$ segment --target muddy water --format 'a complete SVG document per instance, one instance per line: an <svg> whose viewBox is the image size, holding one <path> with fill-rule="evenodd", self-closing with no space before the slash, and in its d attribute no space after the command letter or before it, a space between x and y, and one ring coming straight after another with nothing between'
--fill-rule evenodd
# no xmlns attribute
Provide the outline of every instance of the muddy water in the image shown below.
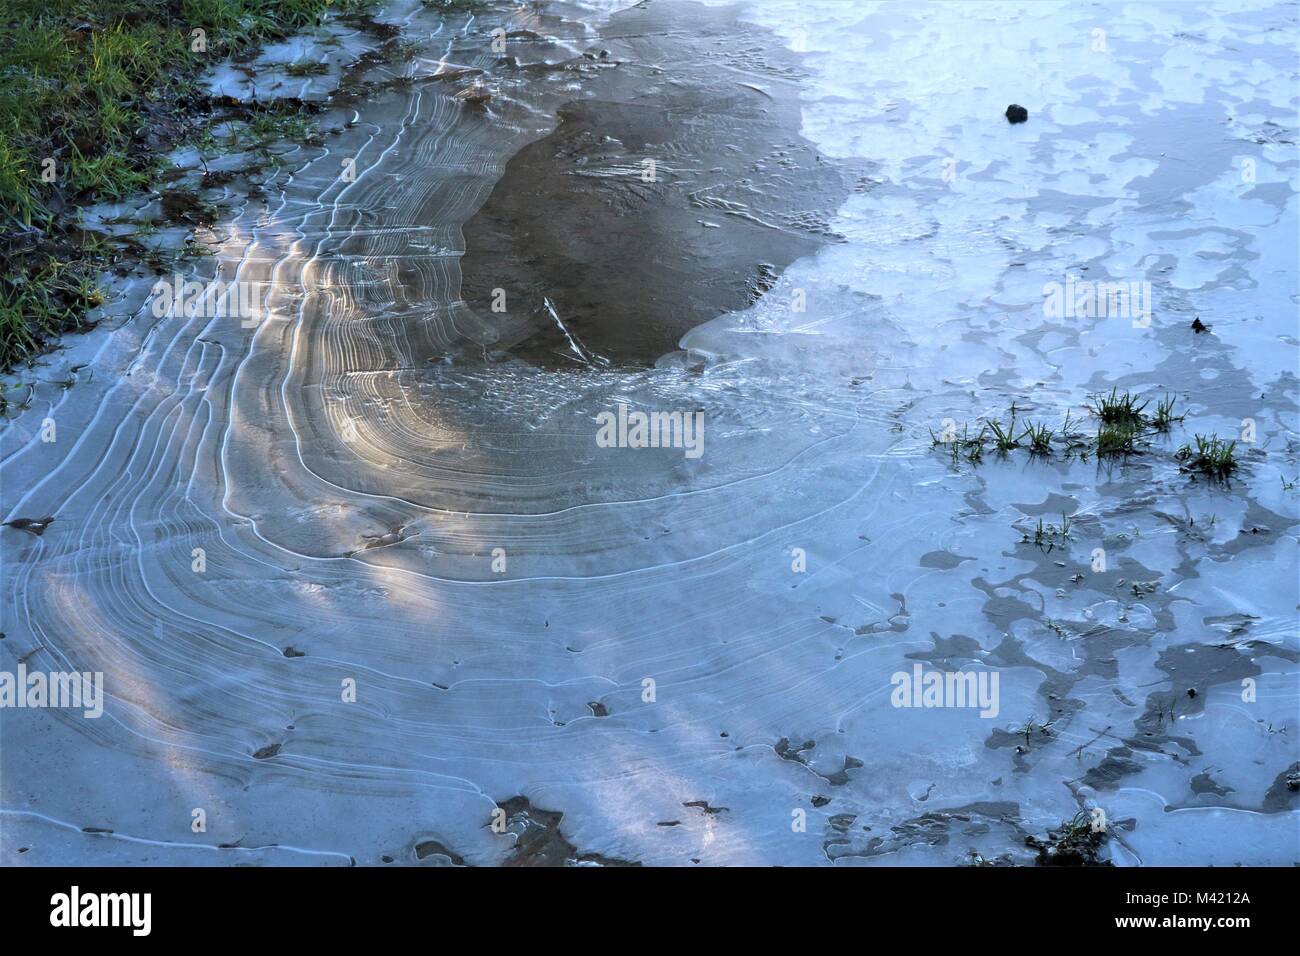
<svg viewBox="0 0 1300 956"><path fill-rule="evenodd" d="M477 312L496 319L496 336L484 347L546 366L650 364L675 349L683 333L720 314L747 306L768 288L778 272L834 237L828 222L859 179L852 163L832 164L800 136L798 53L774 46L770 32L746 23L737 7L657 4L621 12L602 32L598 74L583 84L584 97L561 106L555 131L515 154L488 200L463 228L462 296Z"/></svg>
<svg viewBox="0 0 1300 956"><path fill-rule="evenodd" d="M420 53L368 71L369 92L336 109L325 145L286 148L282 174L223 218L193 275L257 283L266 293L249 319L152 315L146 279L121 281L113 321L38 367L32 406L5 427L0 475L4 519L55 517L42 533L3 528L4 669L103 671L106 712L96 721L61 710L5 710L0 725L0 849L6 862L341 863L957 864L977 859L1032 862L1025 839L1099 808L1107 824L1102 856L1119 864L1290 863L1297 859L1297 573L1296 15L1289 6L876 5L802 1L730 5L632 32L590 5L443 20L415 6L388 11ZM737 150L789 135L790 180L661 216L649 255L694 224L699 262L674 259L671 291L642 263L618 277L629 246L583 237L583 265L611 290L667 296L677 311L590 302L548 255L524 262L520 163L555 195L567 174L563 114L596 131L628 119L617 71L664 84L634 95L682 103L732 77L748 109L773 104ZM1110 386L1178 398L1185 419L1130 458L1102 462L1078 449L952 461L930 432L1016 414L1095 431L1084 404ZM621 404L632 410L704 412L704 450L601 447L596 416ZM587 360L561 360L561 340L533 315L491 312L492 265L461 240L463 224L498 243L502 287L555 288ZM1150 319L1046 315L1043 286L1072 277L1150 282ZM915 668L997 676L995 709L895 706L893 676ZM1172 452L1195 432L1239 435L1247 417L1256 424L1238 477L1224 486L1184 474ZM708 76L672 52L699 49L690 17L733 18L742 41L711 45ZM681 143L664 165L701 175L673 116L662 139L621 146L619 169L648 143ZM535 211L539 253L562 251L567 211L550 224ZM756 208L775 235L755 240L756 284L743 240ZM649 364L649 341L696 323L701 323ZM488 30L501 23L517 67L491 51ZM465 102L476 78L493 93L485 108ZM1000 118L1013 100L1031 112L1021 127ZM462 302L460 253L478 277ZM653 336L625 334L662 316ZM726 150L712 126L700 142Z"/></svg>

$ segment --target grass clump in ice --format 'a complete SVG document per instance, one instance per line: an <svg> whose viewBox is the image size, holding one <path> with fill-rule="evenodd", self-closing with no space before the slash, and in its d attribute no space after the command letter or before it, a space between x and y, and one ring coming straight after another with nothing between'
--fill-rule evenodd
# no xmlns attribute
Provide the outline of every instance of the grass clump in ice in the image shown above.
<svg viewBox="0 0 1300 956"><path fill-rule="evenodd" d="M1197 472L1213 478L1226 479L1238 468L1239 463L1235 455L1236 441L1221 440L1217 435L1205 436L1198 434L1194 436L1194 445L1186 444L1175 454L1184 469L1190 471Z"/></svg>
<svg viewBox="0 0 1300 956"><path fill-rule="evenodd" d="M1105 458L1136 453L1145 436L1154 432L1167 432L1184 417L1175 413L1175 399L1169 394L1158 401L1153 415L1146 412L1151 401L1113 387L1109 393L1097 396L1085 406L1100 420L1095 437L1080 431L1067 410L1063 424L1057 429L1042 421L1027 420L1018 426L1016 404L1011 405L1009 422L989 419L972 439L964 429L960 437L940 439L931 431L932 445L945 445L955 467L962 458L977 464L982 461L985 442L1002 455L1026 446L1032 456L1049 457L1060 447L1067 458L1076 453L1085 459L1091 452Z"/></svg>
<svg viewBox="0 0 1300 956"><path fill-rule="evenodd" d="M1100 421L1097 438L1097 454L1102 457L1136 454L1139 442L1150 433L1168 433L1175 422L1181 422L1185 416L1175 413L1176 399L1168 393L1157 401L1153 415L1146 412L1150 399L1141 399L1127 391L1122 392L1113 387L1109 394L1097 396L1087 407Z"/></svg>
<svg viewBox="0 0 1300 956"><path fill-rule="evenodd" d="M1109 457L1136 453L1136 444L1139 433L1138 429L1127 423L1121 424L1102 424L1098 431L1096 447L1097 454L1102 457Z"/></svg>
<svg viewBox="0 0 1300 956"><path fill-rule="evenodd" d="M986 443L1003 456L1018 448L1027 447L1031 456L1048 457L1059 449L1067 460L1076 454L1084 461L1093 453L1103 460L1137 454L1149 446L1154 435L1167 433L1186 416L1176 412L1176 398L1168 393L1156 400L1154 411L1148 412L1151 400L1114 387L1110 391L1092 397L1085 406L1098 420L1096 434L1080 429L1068 410L1060 429L1054 429L1044 422L1027 420L1018 432L1016 403L1011 404L1009 424L989 418L973 438L964 427L958 436L951 426L942 438L931 432L932 447L944 446L955 468L963 458L974 464L981 464ZM1226 478L1237 466L1232 443L1215 445L1198 436L1196 449L1185 447L1177 456L1186 469Z"/></svg>
<svg viewBox="0 0 1300 956"><path fill-rule="evenodd" d="M1149 426L1158 432L1168 432L1174 423L1183 421L1185 415L1174 415L1175 400L1172 395L1167 395L1158 401L1155 415L1148 419Z"/></svg>
<svg viewBox="0 0 1300 956"><path fill-rule="evenodd" d="M1059 827L1049 830L1046 839L1040 839L1031 835L1026 837L1026 845L1038 851L1036 863L1041 866L1112 866L1111 862L1100 857L1100 851L1106 839L1106 827L1095 822L1093 814L1081 809L1071 820L1064 821Z"/></svg>
<svg viewBox="0 0 1300 956"><path fill-rule="evenodd" d="M1052 450L1052 441L1056 433L1044 423L1036 424L1032 422L1027 422L1025 431L1021 437L1028 440L1031 453L1038 455L1050 455Z"/></svg>
<svg viewBox="0 0 1300 956"><path fill-rule="evenodd" d="M274 102L251 110L246 117L232 128L226 145L232 149L247 149L266 155L274 143L288 141L311 144L321 142L320 130L311 115L314 107L309 104L294 102L284 103Z"/></svg>
<svg viewBox="0 0 1300 956"><path fill-rule="evenodd" d="M1135 454L1139 443L1150 433L1168 433L1175 422L1181 422L1185 416L1175 414L1176 400L1170 393L1157 400L1154 415L1146 412L1151 399L1141 399L1132 393L1112 388L1108 394L1097 396L1087 407L1100 421L1095 449L1100 457Z"/></svg>
<svg viewBox="0 0 1300 956"><path fill-rule="evenodd" d="M300 60L286 65L283 71L290 77L305 77L322 75L328 72L328 64L323 62L307 60Z"/></svg>
<svg viewBox="0 0 1300 956"><path fill-rule="evenodd" d="M958 465L962 456L973 463L981 462L983 455L984 438L988 426L983 427L978 434L972 437L969 433L969 426L963 425L962 433L949 439L936 436L931 429L930 433L933 447L946 446L954 468Z"/></svg>
<svg viewBox="0 0 1300 956"><path fill-rule="evenodd" d="M1000 422L992 420L987 423L988 430L992 437L995 448L1003 455L1020 445L1016 436L1016 410L1013 402L1011 407L1009 424L1004 427Z"/></svg>
<svg viewBox="0 0 1300 956"><path fill-rule="evenodd" d="M1117 388L1112 388L1111 392L1107 395L1097 397L1088 407L1105 425L1124 425L1136 428L1144 424L1143 411L1149 403L1148 399L1140 402L1137 397L1126 391L1120 394Z"/></svg>
<svg viewBox="0 0 1300 956"><path fill-rule="evenodd" d="M1037 524L1031 536L1028 532L1023 532L1022 544L1030 542L1049 553L1056 547L1063 546L1065 541L1069 540L1071 523L1068 515L1062 511L1062 520L1060 524L1045 523L1041 517L1037 519Z"/></svg>

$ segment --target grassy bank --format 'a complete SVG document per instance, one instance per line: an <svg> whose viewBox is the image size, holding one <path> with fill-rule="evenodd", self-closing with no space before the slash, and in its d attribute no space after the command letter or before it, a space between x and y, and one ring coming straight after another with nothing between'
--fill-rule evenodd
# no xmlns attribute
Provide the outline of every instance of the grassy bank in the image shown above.
<svg viewBox="0 0 1300 956"><path fill-rule="evenodd" d="M214 106L197 85L200 71L227 58L250 55L261 43L281 39L320 21L327 12L360 12L370 0L6 0L0 15L0 370L39 355L56 335L84 328L86 312L102 301L93 278L123 252L120 242L81 230L78 209L92 203L122 198L157 183L166 151L200 134Z"/></svg>

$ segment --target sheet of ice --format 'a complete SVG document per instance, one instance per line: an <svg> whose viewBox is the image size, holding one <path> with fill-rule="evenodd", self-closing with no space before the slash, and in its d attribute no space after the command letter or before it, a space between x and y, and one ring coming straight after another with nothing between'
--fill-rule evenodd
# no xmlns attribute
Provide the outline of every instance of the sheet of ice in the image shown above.
<svg viewBox="0 0 1300 956"><path fill-rule="evenodd" d="M1112 823L1106 851L1118 864L1289 863L1298 860L1296 800L1284 777L1297 763L1297 369L1296 10L1285 4L889 4L755 0L744 11L805 55L805 134L828 156L877 164L832 225L843 240L792 266L750 309L705 323L655 369L538 371L521 363L428 361L484 327L458 300L460 225L484 200L512 151L549 129L557 102L582 93L580 76L503 68L475 19L445 23L412 6L390 16L439 53L407 64L413 81L371 95L351 123L218 229L217 254L195 270L263 287L256 319L152 317L143 283L123 284L115 328L84 337L36 370L32 405L0 437L4 518L56 516L43 536L5 528L3 666L104 671L108 703L98 721L55 710L6 710L0 718L0 854L9 862L173 863L446 861L415 849L434 841L474 864L510 861L518 834L489 827L494 806L516 795L563 815L562 836L580 851L655 864L932 864L1033 859L1023 840L1097 805ZM954 467L929 431L1018 412L1054 424L1110 386L1178 395L1187 420L1128 463L1013 455ZM617 407L705 412L705 454L597 446L597 414ZM1046 317L1042 287L1072 275L1152 283L1153 321ZM891 677L923 667L999 674L998 714L893 706ZM555 63L592 42L611 3L519 14L519 61ZM1193 432L1236 432L1249 416L1258 426L1240 478L1224 489L1189 479L1170 452ZM435 74L450 65L484 71L494 95L488 111L469 110ZM1036 522L1063 523L1069 538L1034 544ZM1011 101L1028 106L1030 122L1009 127L1001 113ZM73 388L58 387L63 371L85 362Z"/></svg>

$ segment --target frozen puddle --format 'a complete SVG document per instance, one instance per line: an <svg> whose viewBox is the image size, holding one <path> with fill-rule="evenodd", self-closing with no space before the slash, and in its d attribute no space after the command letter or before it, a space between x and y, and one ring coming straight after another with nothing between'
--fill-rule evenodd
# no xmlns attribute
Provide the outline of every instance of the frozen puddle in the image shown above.
<svg viewBox="0 0 1300 956"><path fill-rule="evenodd" d="M647 105L690 89L693 64L672 62L673 32L702 12L651 0L663 33L620 37L618 4L554 4L545 11L442 20L412 3L385 12L421 52L337 115L338 134L298 150L278 183L215 226L215 253L189 275L261 288L252 316L153 316L146 283L122 283L113 326L76 340L36 369L32 403L0 436L3 520L54 518L47 526L4 529L2 670L102 672L103 716L52 708L4 709L0 723L0 848L5 863L881 865L1035 861L1034 839L1077 817L1105 825L1100 857L1120 865L1289 864L1299 860L1297 625L1297 19L1291 4L1143 4L758 2L719 7L745 41L708 40L708 74L757 102L797 92L802 114L784 157L792 196L816 163L835 173L834 207L795 217L769 179L734 176L670 228L698 230L672 302L693 309L744 290L687 291L751 227L801 237L730 312L708 314L656 363L543 360L514 314L492 312L491 262L477 262L481 301L461 301L462 227L490 200L513 156L553 134L558 109L607 89L616 71L659 70L664 87L620 92ZM1102 460L1057 438L1050 457L988 449L978 463L931 441L1010 416L1097 433L1086 403L1115 386L1154 400L1173 393L1183 418L1132 457ZM1173 452L1197 433L1238 438L1239 474L1224 485L1183 472ZM1134 283L1133 315L1045 309L1046 290L1097 281ZM636 447L634 413L703 415L703 447ZM582 341L603 308L571 285L545 321ZM654 269L619 278L590 236L586 263L628 294L654 295ZM630 175L628 209L646 200L633 142L596 172ZM672 176L708 179L686 139L660 160ZM540 285L564 263L503 261L502 272ZM928 675L959 675L972 696L954 707L955 679L930 698ZM1030 110L1021 126L1001 118L1012 101ZM675 257L648 232L645 257ZM513 63L490 49L499 24ZM601 438L602 411L624 416Z"/></svg>

